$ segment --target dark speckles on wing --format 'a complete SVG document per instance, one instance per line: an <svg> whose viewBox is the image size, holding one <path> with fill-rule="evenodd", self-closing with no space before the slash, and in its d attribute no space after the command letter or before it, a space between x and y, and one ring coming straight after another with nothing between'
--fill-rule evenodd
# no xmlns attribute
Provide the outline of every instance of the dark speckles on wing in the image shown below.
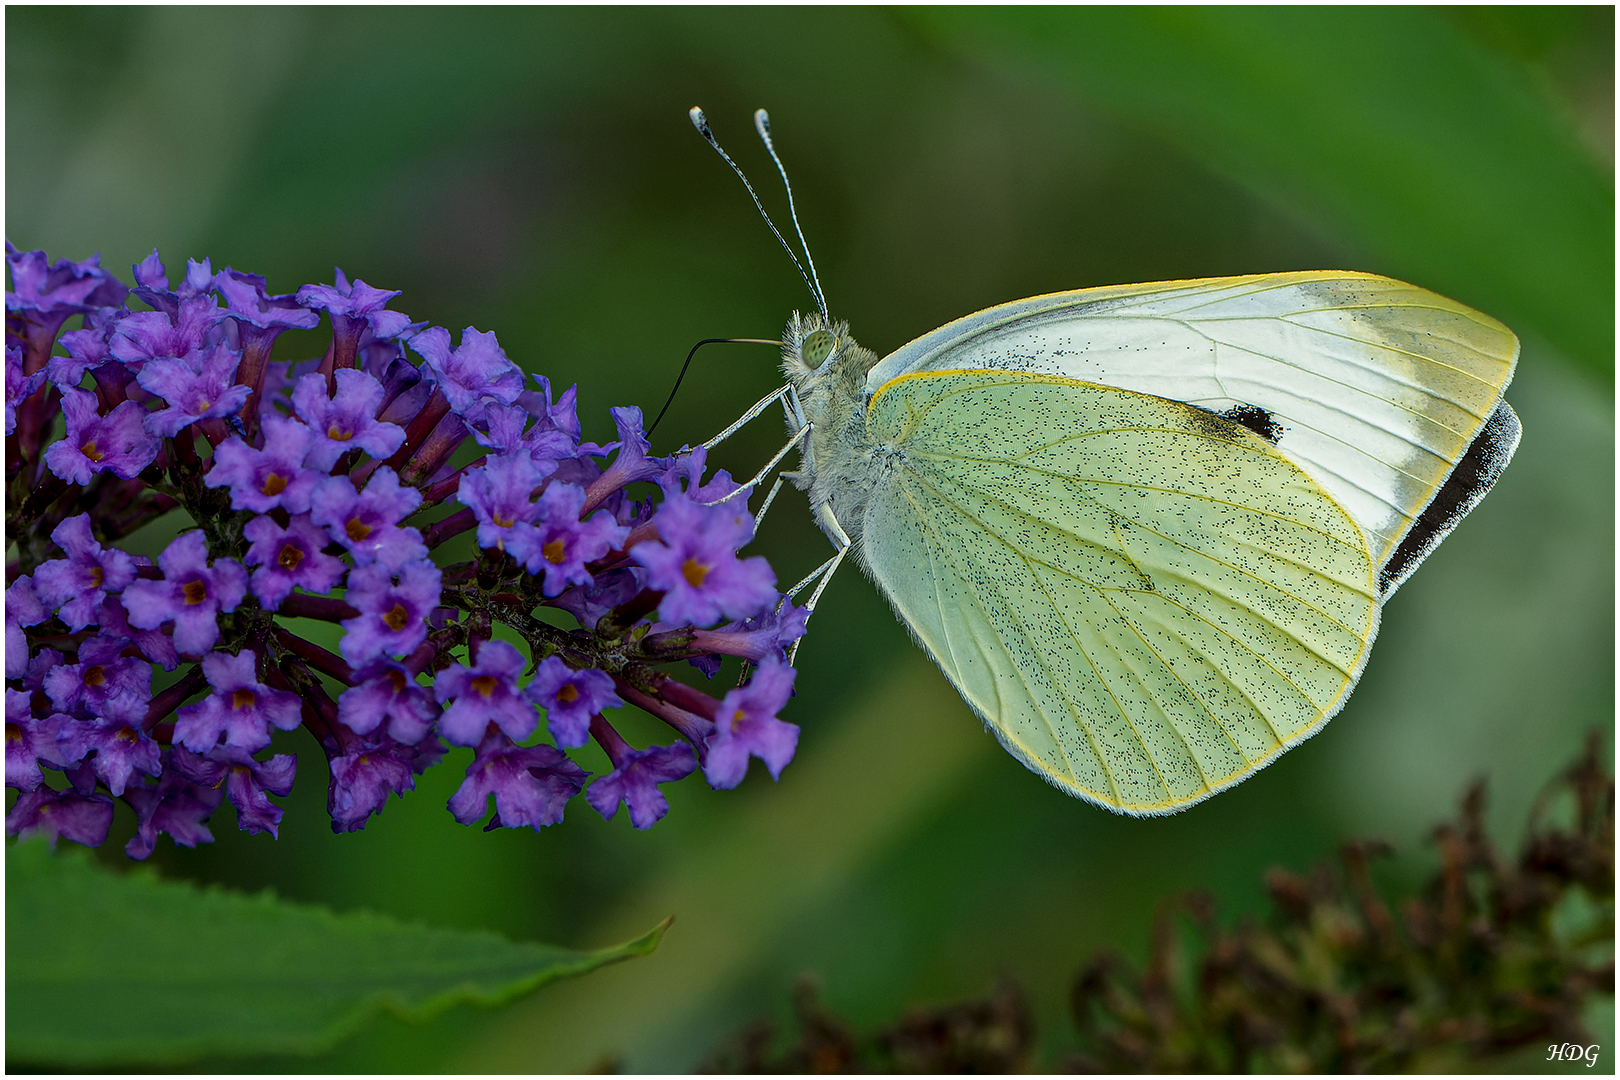
<svg viewBox="0 0 1620 1080"><path fill-rule="evenodd" d="M1241 441L1245 436L1244 425L1228 415L1216 412L1184 402L1173 402L1185 408L1190 428L1207 437L1229 441Z"/></svg>

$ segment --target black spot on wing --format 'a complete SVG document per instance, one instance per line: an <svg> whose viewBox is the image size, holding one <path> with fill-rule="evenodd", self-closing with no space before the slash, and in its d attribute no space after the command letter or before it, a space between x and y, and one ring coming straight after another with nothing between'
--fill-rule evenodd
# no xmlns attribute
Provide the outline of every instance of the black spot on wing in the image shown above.
<svg viewBox="0 0 1620 1080"><path fill-rule="evenodd" d="M1248 429L1272 444L1276 444L1284 433L1284 429L1268 410L1252 404L1240 404L1217 414L1224 418Z"/></svg>
<svg viewBox="0 0 1620 1080"><path fill-rule="evenodd" d="M1385 597L1389 596L1482 499L1505 469L1517 446L1521 429L1518 419L1505 401L1499 404L1431 502L1412 525L1380 572L1380 590Z"/></svg>
<svg viewBox="0 0 1620 1080"><path fill-rule="evenodd" d="M1193 404L1168 399L1188 410L1194 429L1207 436L1232 441L1240 441L1246 437L1246 432L1251 432L1274 444L1284 433L1284 429L1267 410L1254 405L1243 404L1221 412L1217 412Z"/></svg>

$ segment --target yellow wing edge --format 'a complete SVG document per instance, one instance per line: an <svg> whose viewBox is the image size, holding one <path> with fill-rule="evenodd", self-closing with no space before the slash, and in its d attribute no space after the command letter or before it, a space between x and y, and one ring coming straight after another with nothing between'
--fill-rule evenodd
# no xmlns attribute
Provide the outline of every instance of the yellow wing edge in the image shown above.
<svg viewBox="0 0 1620 1080"><path fill-rule="evenodd" d="M1442 309L1471 317L1513 338L1515 343L1510 364L1517 361L1519 350L1517 336L1504 324L1484 312L1419 285L1385 275L1361 271L1339 270L1313 270L1309 271L1284 271L1250 275L1232 275L1099 286L1037 294L991 306L961 317L938 329L937 333L956 323L966 322L1004 307L1044 301L1074 302L1079 299L1097 301L1156 293L1188 292L1211 288L1226 288L1246 284L1273 287L1321 282L1350 281L1398 285L1439 301Z"/></svg>

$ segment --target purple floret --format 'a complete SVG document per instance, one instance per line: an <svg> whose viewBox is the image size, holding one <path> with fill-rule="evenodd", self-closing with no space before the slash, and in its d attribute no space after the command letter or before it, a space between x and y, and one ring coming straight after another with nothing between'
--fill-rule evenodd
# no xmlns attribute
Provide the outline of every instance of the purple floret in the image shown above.
<svg viewBox="0 0 1620 1080"><path fill-rule="evenodd" d="M132 313L117 320L109 337L108 345L112 357L136 370L149 362L165 359L190 359L207 345L218 340L218 335L210 333L224 313L210 296L195 295L177 299L172 305L174 312L158 311Z"/></svg>
<svg viewBox="0 0 1620 1080"><path fill-rule="evenodd" d="M228 267L212 278L212 285L226 301L226 313L247 327L278 332L288 329L311 329L319 325L319 314L300 305L295 295L270 296L263 276L236 271Z"/></svg>
<svg viewBox="0 0 1620 1080"><path fill-rule="evenodd" d="M48 263L43 251L19 252L7 240L5 248L12 275L14 290L6 293L8 337L21 336L24 347L24 371L33 375L45 366L57 333L68 318L77 313L93 314L99 309L113 308L122 304L129 289L100 267L98 254L78 264L62 259L53 265Z"/></svg>
<svg viewBox="0 0 1620 1080"><path fill-rule="evenodd" d="M347 451L359 449L376 458L386 458L399 448L405 437L405 430L398 425L377 420L375 416L385 397L382 385L370 374L349 368L336 370L336 396L328 398L325 378L318 373L303 375L293 388L292 402L297 415L309 427L312 437L305 464L320 470L330 469Z"/></svg>
<svg viewBox="0 0 1620 1080"><path fill-rule="evenodd" d="M133 644L147 659L169 672L178 667L179 657L172 638L158 630L140 630L130 626L126 610L118 599L109 597L101 605L99 626L104 635L119 637Z"/></svg>
<svg viewBox="0 0 1620 1080"><path fill-rule="evenodd" d="M533 378L540 389L525 391L518 396L517 403L535 417L535 424L525 437L536 440L549 439L566 440L570 448L578 447L581 432L576 403L577 387L571 386L553 402L551 384L546 377L534 373Z"/></svg>
<svg viewBox="0 0 1620 1080"><path fill-rule="evenodd" d="M181 302L203 297L214 288L215 279L209 258L201 260L187 259L185 275L176 291L170 291L168 278L158 250L154 249L151 255L132 267L137 286L134 292L137 297L155 309L172 317L178 313Z"/></svg>
<svg viewBox="0 0 1620 1080"><path fill-rule="evenodd" d="M313 437L308 427L296 420L272 414L263 417L264 449L254 449L235 435L216 448L211 468L203 480L207 487L230 486L232 509L264 513L278 507L294 514L308 512L310 495L323 474L302 466Z"/></svg>
<svg viewBox="0 0 1620 1080"><path fill-rule="evenodd" d="M473 510L478 522L477 541L480 547L505 549L505 545L514 535L515 526L533 524L539 509L530 497L532 493L556 467L554 462L547 462L548 468L541 468L524 452L490 455L483 467L469 470L461 476L457 496L459 501Z"/></svg>
<svg viewBox="0 0 1620 1080"><path fill-rule="evenodd" d="M65 437L49 445L45 452L46 463L55 475L71 483L88 484L96 473L110 471L124 479L133 478L153 462L161 447L161 440L147 431L143 421L148 412L137 402L126 400L115 407L104 417L98 413L96 394L84 390L70 389L62 394L62 406L67 428Z"/></svg>
<svg viewBox="0 0 1620 1080"><path fill-rule="evenodd" d="M145 718L150 700L151 667L146 661L120 656L125 644L123 638L98 635L85 641L79 648L79 663L55 666L44 674L44 690L59 711L121 724L140 724Z"/></svg>
<svg viewBox="0 0 1620 1080"><path fill-rule="evenodd" d="M288 526L284 529L268 514L254 518L243 528L243 535L252 544L243 559L246 565L259 567L251 575L251 589L265 609L276 610L296 586L314 594L329 593L342 578L345 568L341 560L322 551L329 541L326 532L312 523L307 513L290 517Z"/></svg>
<svg viewBox="0 0 1620 1080"><path fill-rule="evenodd" d="M16 425L16 406L36 392L48 377L48 369L36 372L32 375L24 375L23 353L20 345L7 345L5 353L5 410L4 433L9 436L14 433ZM82 378L82 367L79 374Z"/></svg>
<svg viewBox="0 0 1620 1080"><path fill-rule="evenodd" d="M633 482L657 479L668 470L668 462L663 459L646 457L650 444L643 432L643 417L639 407L618 407L610 409L619 435L619 450L614 460L590 486L594 489L610 492L616 491Z"/></svg>
<svg viewBox="0 0 1620 1080"><path fill-rule="evenodd" d="M67 332L60 335L59 342L67 351L68 356L51 356L42 375L62 390L77 387L82 380L85 371L112 362L107 342L107 327L96 327Z"/></svg>
<svg viewBox="0 0 1620 1080"><path fill-rule="evenodd" d="M52 648L41 648L38 653L30 657L22 674L18 677L25 689L43 691L45 677L53 670L66 662L62 653Z"/></svg>
<svg viewBox="0 0 1620 1080"><path fill-rule="evenodd" d="M795 755L799 732L799 727L779 720L776 715L786 704L792 694L794 668L769 659L757 668L751 681L746 686L726 693L717 712L715 732L709 737L704 765L705 774L711 785L718 789L734 788L742 781L747 771L750 755L763 759L774 780Z"/></svg>
<svg viewBox="0 0 1620 1080"><path fill-rule="evenodd" d="M155 629L168 620L174 622L174 647L180 653L201 654L212 648L219 636L217 613L234 611L246 594L248 574L241 564L231 559L218 559L209 567L207 545L201 531L190 531L176 538L157 559L164 576L164 581L136 580L124 590L122 600L132 626L142 629Z"/></svg>
<svg viewBox="0 0 1620 1080"><path fill-rule="evenodd" d="M356 492L348 476L331 477L321 481L311 495L310 509L313 522L326 527L331 538L348 549L357 565L376 563L396 572L410 561L425 559L428 553L419 531L413 527L401 527L397 524L420 506L423 497L416 489L401 486L394 471L384 465L373 473L363 493Z"/></svg>
<svg viewBox="0 0 1620 1080"><path fill-rule="evenodd" d="M740 487L725 470L718 470L706 484L701 480L707 461L707 450L700 445L669 459L669 466L659 478L660 486L668 493L684 493L693 501L704 504L712 504L731 495Z"/></svg>
<svg viewBox="0 0 1620 1080"><path fill-rule="evenodd" d="M38 720L30 712L30 692L7 689L6 694L6 786L26 792L35 791L44 781L39 763L55 768L67 767L71 762L62 758L58 739L62 729L75 723L72 718L63 714L53 714Z"/></svg>
<svg viewBox="0 0 1620 1080"><path fill-rule="evenodd" d="M641 752L631 748L609 724L598 724L599 738L615 767L611 772L594 780L586 791L586 800L606 819L611 820L616 814L621 802L628 807L631 823L638 831L649 828L669 812L668 802L658 785L679 780L696 770L697 760L690 744L681 741L669 746L653 746Z"/></svg>
<svg viewBox="0 0 1620 1080"><path fill-rule="evenodd" d="M109 593L118 593L136 579L135 560L117 548L105 549L94 539L88 513L65 519L52 531L52 539L67 555L66 559L51 560L40 565L33 575L35 592L42 602L56 611L69 630L76 632L98 622L100 605Z"/></svg>
<svg viewBox="0 0 1620 1080"><path fill-rule="evenodd" d="M271 726L290 731L301 724L301 702L297 695L266 686L256 680L257 655L246 648L236 655L212 651L202 658L202 670L214 692L202 701L178 709L174 733L175 741L194 753L205 753L220 743L251 753L269 746Z"/></svg>
<svg viewBox="0 0 1620 1080"><path fill-rule="evenodd" d="M362 829L371 815L380 812L390 793L401 795L414 789L414 774L420 773L442 753L442 747L436 739L423 740L416 744L405 744L385 737L376 746L366 746L344 755L332 758L328 806L334 832L350 832Z"/></svg>
<svg viewBox="0 0 1620 1080"><path fill-rule="evenodd" d="M66 316L95 307L114 307L122 303L129 289L99 265L99 253L77 263L63 258L51 265L43 251L20 252L7 241L6 258L10 266L14 290L5 294L7 311Z"/></svg>
<svg viewBox="0 0 1620 1080"><path fill-rule="evenodd" d="M149 432L157 436L172 437L185 427L201 419L229 416L242 410L250 393L250 387L232 384L241 356L233 349L221 343L204 350L187 359L158 359L146 363L136 377L138 384L149 392L163 399L169 407L146 415L144 421Z"/></svg>
<svg viewBox="0 0 1620 1080"><path fill-rule="evenodd" d="M460 347L451 349L449 331L439 327L430 327L408 340L410 347L424 357L452 411L460 415L476 415L480 400L488 396L504 406L515 403L524 386L523 373L508 358L497 342L493 331L481 333L471 326L463 330Z"/></svg>
<svg viewBox="0 0 1620 1080"><path fill-rule="evenodd" d="M205 754L193 754L181 745L173 750L172 766L181 776L204 787L216 788L221 786L237 811L239 828L252 834L266 831L275 838L284 810L268 800L269 793L284 797L289 793L296 774L296 758L292 755L275 755L265 761L256 761L249 752L239 747L224 745L214 747Z"/></svg>
<svg viewBox="0 0 1620 1080"><path fill-rule="evenodd" d="M639 594L642 590L641 576L646 574L640 567L627 567L596 574L592 583L573 587L563 591L552 601L553 605L573 615L584 628L594 628L602 617Z"/></svg>
<svg viewBox="0 0 1620 1080"><path fill-rule="evenodd" d="M530 701L546 711L549 733L559 747L570 748L584 745L588 740L592 714L624 704L615 693L613 679L604 672L594 669L574 670L557 656L549 656L541 663L525 692Z"/></svg>
<svg viewBox="0 0 1620 1080"><path fill-rule="evenodd" d="M538 723L538 713L534 704L518 689L517 679L524 667L523 657L514 646L502 641L486 641L479 650L477 659L471 667L457 664L439 673L435 686L435 696L441 705L450 702L439 719L439 734L452 745L475 746L482 741L489 726L493 724L513 740L522 741L533 733Z"/></svg>
<svg viewBox="0 0 1620 1080"><path fill-rule="evenodd" d="M125 791L123 798L135 811L138 824L136 835L126 845L125 852L131 859L144 860L152 854L158 834L167 832L178 846L190 847L214 841L212 835L204 823L218 807L225 797L224 788L199 784L184 777L172 765L172 751L164 751L163 773L157 783L134 786Z"/></svg>
<svg viewBox="0 0 1620 1080"><path fill-rule="evenodd" d="M439 605L441 572L431 561L418 560L401 567L396 584L385 565L375 564L357 567L349 575L346 599L360 614L341 623L345 633L340 646L344 658L354 668L387 655L403 656L410 653L426 639L426 618Z"/></svg>
<svg viewBox="0 0 1620 1080"><path fill-rule="evenodd" d="M22 628L42 622L50 617L50 612L39 600L34 590L31 578L23 575L5 591L5 670L7 679L22 677L27 668L30 656L28 639Z"/></svg>
<svg viewBox="0 0 1620 1080"><path fill-rule="evenodd" d="M338 703L338 720L356 734L367 735L381 728L396 742L413 745L419 743L427 736L440 712L428 689L418 684L403 665L387 660L380 660L355 673L355 685L341 694Z"/></svg>
<svg viewBox="0 0 1620 1080"><path fill-rule="evenodd" d="M504 405L492 399L485 399L468 419L470 429L476 441L482 446L503 453L523 453L540 465L573 456L578 450L578 421L573 415L574 388L567 391L562 402L553 407L549 400L549 385L542 380L545 396L530 391L520 395L518 405Z"/></svg>
<svg viewBox="0 0 1620 1080"><path fill-rule="evenodd" d="M93 777L105 784L114 796L122 796L139 775L158 777L161 771L161 747L137 725L98 721L70 721L62 725L58 746L59 753L66 762L77 762L87 757Z"/></svg>
<svg viewBox="0 0 1620 1080"><path fill-rule="evenodd" d="M169 284L166 274L166 269L160 257L159 249L156 248L138 264L133 264L132 271L138 287L159 291L168 291Z"/></svg>
<svg viewBox="0 0 1620 1080"><path fill-rule="evenodd" d="M81 795L73 791L58 792L46 786L40 786L33 791L21 794L6 819L6 835L23 838L38 835L45 835L53 848L60 837L89 847L99 846L105 839L113 819L113 803L109 796L98 793Z"/></svg>
<svg viewBox="0 0 1620 1080"><path fill-rule="evenodd" d="M745 621L731 623L713 630L697 630L692 633L691 647L710 653L737 656L756 663L772 657L785 661L788 645L805 634L809 613L806 609L797 607L784 597L779 600L780 610L775 606L767 613Z"/></svg>
<svg viewBox="0 0 1620 1080"><path fill-rule="evenodd" d="M589 775L559 750L544 744L526 748L514 745L501 731L491 730L477 747L473 764L469 768L465 780L449 801L449 809L458 822L470 826L486 814L489 795L496 797L496 815L485 829L528 826L536 829L562 821L566 802L580 791Z"/></svg>
<svg viewBox="0 0 1620 1080"><path fill-rule="evenodd" d="M588 585L593 580L586 564L600 559L625 542L630 530L616 521L607 510L596 511L585 523L578 519L585 502L585 491L576 485L554 481L549 484L536 505L534 525L516 528L508 542L507 551L532 574L543 575L542 594L548 597L556 596L572 585Z"/></svg>
<svg viewBox="0 0 1620 1080"><path fill-rule="evenodd" d="M679 494L669 494L655 517L661 542L638 543L631 551L632 558L648 569L648 587L667 592L659 608L662 621L675 625L708 625L722 618L734 620L756 617L776 600L775 576L763 556L739 561L734 552L753 537L753 519L740 502L705 507Z"/></svg>
<svg viewBox="0 0 1620 1080"><path fill-rule="evenodd" d="M335 319L341 316L365 321L375 338L385 340L396 338L412 326L408 316L386 308L387 302L401 293L378 289L357 278L351 285L341 269L336 269L334 286L314 284L302 286L296 294L298 302L311 309L328 311Z"/></svg>
<svg viewBox="0 0 1620 1080"><path fill-rule="evenodd" d="M51 610L39 597L34 580L31 576L22 575L7 589L5 595L5 612L7 622L22 627L37 625L50 618ZM8 678L18 677L8 672Z"/></svg>

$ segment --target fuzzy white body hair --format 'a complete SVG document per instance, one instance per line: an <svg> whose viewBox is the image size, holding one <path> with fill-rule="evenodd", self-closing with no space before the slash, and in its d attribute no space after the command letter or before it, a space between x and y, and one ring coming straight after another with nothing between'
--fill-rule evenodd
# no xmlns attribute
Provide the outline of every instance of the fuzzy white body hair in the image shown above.
<svg viewBox="0 0 1620 1080"><path fill-rule="evenodd" d="M860 554L865 509L872 492L892 467L882 448L873 443L867 425L867 374L880 358L849 337L847 322L828 323L817 312L805 316L795 311L784 332L782 371L799 398L805 419L813 429L803 450L801 471L793 480L807 494L818 522L836 546L838 541L822 514L829 514ZM835 339L831 355L818 367L811 367L801 356L804 338L817 331L826 331ZM789 420L790 434L799 434L794 421Z"/></svg>

